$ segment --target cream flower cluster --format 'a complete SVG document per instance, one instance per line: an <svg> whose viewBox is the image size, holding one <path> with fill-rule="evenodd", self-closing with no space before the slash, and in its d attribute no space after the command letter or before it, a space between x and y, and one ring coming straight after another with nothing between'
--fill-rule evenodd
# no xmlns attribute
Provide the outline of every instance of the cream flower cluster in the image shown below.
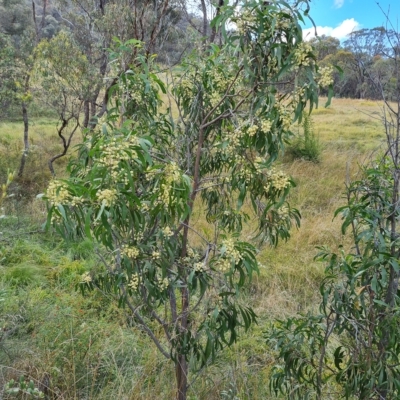
<svg viewBox="0 0 400 400"><path fill-rule="evenodd" d="M240 253L235 247L235 242L231 239L227 239L222 242L222 246L226 248L225 249L224 257L219 260L218 259L217 265L218 269L222 272L228 272L231 267L233 262L234 265L238 264L241 259L242 259L242 255Z"/></svg>
<svg viewBox="0 0 400 400"><path fill-rule="evenodd" d="M97 192L96 196L100 203L104 203L107 207L111 206L117 197L117 191L114 189L104 189Z"/></svg>
<svg viewBox="0 0 400 400"><path fill-rule="evenodd" d="M212 90L208 91L210 94L207 95L210 103L213 108L217 106L221 101L223 95L226 91L229 86L232 82L232 76L230 76L228 72L226 75L221 71L215 69L207 70L207 74L210 78L212 85ZM240 81L238 79L233 86L236 87Z"/></svg>
<svg viewBox="0 0 400 400"><path fill-rule="evenodd" d="M240 15L238 17L235 21L238 30L240 34L246 33L247 30L253 25L254 25L257 19L255 14L252 13L252 11L247 9Z"/></svg>
<svg viewBox="0 0 400 400"><path fill-rule="evenodd" d="M266 119L261 121L261 128L262 132L266 134L267 133L271 131L272 126L272 122L270 120Z"/></svg>
<svg viewBox="0 0 400 400"><path fill-rule="evenodd" d="M299 85L293 92L293 97L295 104L293 104L293 109L297 104L299 96L301 98L305 95L306 89L305 87L300 87Z"/></svg>
<svg viewBox="0 0 400 400"><path fill-rule="evenodd" d="M57 223L57 224L62 222L62 216L58 214L54 213L53 213L51 217L51 223Z"/></svg>
<svg viewBox="0 0 400 400"><path fill-rule="evenodd" d="M227 134L227 138L229 142L229 146L233 148L232 149L240 145L241 140L244 135L244 133L242 129L238 128L233 131L234 132L230 132Z"/></svg>
<svg viewBox="0 0 400 400"><path fill-rule="evenodd" d="M220 102L222 98L220 94L216 91L213 91L209 97L209 99L210 103L213 108L217 106Z"/></svg>
<svg viewBox="0 0 400 400"><path fill-rule="evenodd" d="M180 170L176 163L174 161L166 166L164 171L165 177L166 182L168 183L179 182L180 180Z"/></svg>
<svg viewBox="0 0 400 400"><path fill-rule="evenodd" d="M97 160L98 162L111 170L111 175L115 180L119 176L120 170L119 165L120 161L127 160L130 158L126 151L133 146L138 144L138 140L136 136L132 136L127 140L117 140L117 137L105 145L101 146L100 149L102 153L99 159Z"/></svg>
<svg viewBox="0 0 400 400"><path fill-rule="evenodd" d="M140 232L135 232L134 236L134 240L138 241L136 242L141 242L143 240L144 236L143 232L138 231Z"/></svg>
<svg viewBox="0 0 400 400"><path fill-rule="evenodd" d="M292 124L292 117L290 113L286 112L286 113L281 114L280 118L282 122L282 126L284 131L285 131L289 130Z"/></svg>
<svg viewBox="0 0 400 400"><path fill-rule="evenodd" d="M216 87L221 90L226 90L229 85L231 82L231 77L229 76L224 76L222 72L220 71L215 71L213 74L213 82Z"/></svg>
<svg viewBox="0 0 400 400"><path fill-rule="evenodd" d="M318 82L321 87L327 87L334 83L333 74L333 69L331 66L327 66L325 67L321 67L318 72L319 72L319 77Z"/></svg>
<svg viewBox="0 0 400 400"><path fill-rule="evenodd" d="M277 58L272 55L267 56L266 65L268 69L271 74L276 74L279 70L278 65Z"/></svg>
<svg viewBox="0 0 400 400"><path fill-rule="evenodd" d="M173 232L170 227L166 226L168 227L164 227L166 228L162 229L162 232L165 237L169 237L173 236L174 233Z"/></svg>
<svg viewBox="0 0 400 400"><path fill-rule="evenodd" d="M281 206L281 207L277 209L277 213L280 218L284 218L288 216L289 214L289 210L287 206Z"/></svg>
<svg viewBox="0 0 400 400"><path fill-rule="evenodd" d="M201 273L206 271L206 266L204 262L198 262L194 264L194 270L197 272Z"/></svg>
<svg viewBox="0 0 400 400"><path fill-rule="evenodd" d="M276 19L276 23L275 28L277 30L285 30L290 28L292 23L293 23L290 19L283 17L281 17Z"/></svg>
<svg viewBox="0 0 400 400"><path fill-rule="evenodd" d="M191 80L187 78L185 79L183 79L180 83L180 87L184 97L189 97L192 95L193 89L193 84Z"/></svg>
<svg viewBox="0 0 400 400"><path fill-rule="evenodd" d="M179 83L180 89L184 97L192 97L192 94L195 86L196 76L196 72L194 71L190 71L184 78L183 76L181 80Z"/></svg>
<svg viewBox="0 0 400 400"><path fill-rule="evenodd" d="M216 264L217 268L222 272L224 273L229 271L231 267L231 260L227 258L223 258L219 260L218 261Z"/></svg>
<svg viewBox="0 0 400 400"><path fill-rule="evenodd" d="M150 209L149 205L147 203L143 202L142 201L140 209L143 213L147 213Z"/></svg>
<svg viewBox="0 0 400 400"><path fill-rule="evenodd" d="M290 180L289 178L284 172L280 171L277 172L273 167L267 174L269 181L265 188L268 191L271 187L277 190L282 190L286 188L290 185Z"/></svg>
<svg viewBox="0 0 400 400"><path fill-rule="evenodd" d="M252 127L248 128L249 123L244 121L240 120L237 125L233 132L229 131L224 132L224 140L228 143L227 147L222 151L228 156L235 156L237 147L241 145L241 140L245 135L247 130L248 135L250 130L250 137L257 132L258 128L255 124L253 128ZM251 130L256 129L254 134ZM217 152L219 151L214 151Z"/></svg>
<svg viewBox="0 0 400 400"><path fill-rule="evenodd" d="M136 102L136 103L140 103L142 99L142 97L140 91L137 89L133 89L130 93L130 98Z"/></svg>
<svg viewBox="0 0 400 400"><path fill-rule="evenodd" d="M247 183L250 183L252 176L253 176L252 171L245 167L243 167L238 174L237 174L239 178Z"/></svg>
<svg viewBox="0 0 400 400"><path fill-rule="evenodd" d="M190 247L188 247L187 250L187 256L191 258L196 258L197 256L197 255L194 250Z"/></svg>
<svg viewBox="0 0 400 400"><path fill-rule="evenodd" d="M84 200L82 196L78 197L79 196L72 196L68 204L72 206L77 206L83 203Z"/></svg>
<svg viewBox="0 0 400 400"><path fill-rule="evenodd" d="M121 253L131 259L136 259L139 255L140 254L139 249L133 246L126 246L124 245L121 250Z"/></svg>
<svg viewBox="0 0 400 400"><path fill-rule="evenodd" d="M290 111L287 106L281 103L282 102L277 102L274 106L278 109L280 116L280 120L282 123L282 127L284 131L285 131L289 130L292 123L292 116Z"/></svg>
<svg viewBox="0 0 400 400"><path fill-rule="evenodd" d="M169 285L169 281L167 277L163 278L165 279L160 279L159 282L158 286L159 286L160 291L165 291L168 287Z"/></svg>
<svg viewBox="0 0 400 400"><path fill-rule="evenodd" d="M312 46L307 42L302 41L297 47L294 53L295 62L297 66L309 66L311 65L313 60L309 56L310 53L312 53Z"/></svg>
<svg viewBox="0 0 400 400"><path fill-rule="evenodd" d="M165 179L165 183L160 184L160 197L159 201L161 205L162 203L169 204L170 193L174 182L179 182L181 178L180 172L179 168L174 161L165 167L164 173Z"/></svg>
<svg viewBox="0 0 400 400"><path fill-rule="evenodd" d="M131 279L128 284L128 287L135 291L138 289L139 283L139 279L138 275L134 274L136 275L132 275Z"/></svg>
<svg viewBox="0 0 400 400"><path fill-rule="evenodd" d="M90 274L88 272L84 272L86 273L82 274L81 278L81 282L84 283L88 283L92 282L92 278Z"/></svg>
<svg viewBox="0 0 400 400"><path fill-rule="evenodd" d="M247 130L248 135L251 137L252 137L257 133L259 128L258 127L258 126L254 124L255 125L251 125Z"/></svg>
<svg viewBox="0 0 400 400"><path fill-rule="evenodd" d="M64 183L61 182L56 180L55 180L50 181L50 182L46 192L46 195L51 205L56 206L63 204L67 204L71 201L71 196L67 189L67 188Z"/></svg>
<svg viewBox="0 0 400 400"><path fill-rule="evenodd" d="M137 82L133 84L129 82L129 84L126 84L121 80L118 85L122 92L125 94L129 95L130 99L131 99L138 103L142 101L141 91L142 91Z"/></svg>

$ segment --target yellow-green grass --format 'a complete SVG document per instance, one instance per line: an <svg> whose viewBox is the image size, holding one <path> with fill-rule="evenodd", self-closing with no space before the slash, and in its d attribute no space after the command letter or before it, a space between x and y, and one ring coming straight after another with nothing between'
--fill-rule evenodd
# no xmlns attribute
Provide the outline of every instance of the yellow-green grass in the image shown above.
<svg viewBox="0 0 400 400"><path fill-rule="evenodd" d="M315 132L328 147L345 148L357 148L361 150L366 151L374 149L384 137L384 131L381 118L382 108L382 103L372 101L348 99L333 99L330 107L324 108L325 99L321 99L319 108L313 111L312 116L315 126Z"/></svg>
<svg viewBox="0 0 400 400"><path fill-rule="evenodd" d="M44 118L36 119L31 118L29 122L29 153L22 178L15 178L14 183L14 189L16 184L25 194L34 195L42 192L51 176L48 166L49 160L54 156L62 152L62 143L57 133L57 120ZM0 122L0 184L6 181L8 171L18 171L24 147L23 134L24 136L24 127L22 122ZM66 164L69 157L74 151L73 146L83 139L78 132L74 138L70 149L66 157L56 160L54 164L54 169L58 176L64 176ZM67 139L69 131L65 132Z"/></svg>

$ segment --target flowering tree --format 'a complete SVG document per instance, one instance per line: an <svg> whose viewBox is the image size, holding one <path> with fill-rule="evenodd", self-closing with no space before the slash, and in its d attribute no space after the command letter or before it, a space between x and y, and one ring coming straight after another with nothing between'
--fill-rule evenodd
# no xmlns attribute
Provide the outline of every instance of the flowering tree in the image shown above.
<svg viewBox="0 0 400 400"><path fill-rule="evenodd" d="M266 6L263 2L254 1L244 4L239 13L227 5L212 24L223 32L224 46L211 45L201 57L189 58L166 79L160 79L153 59L144 58L138 50L134 64L120 76L110 95L112 99L108 114L96 130L89 132L80 148L78 159L70 165L70 179L53 181L48 188L49 219L62 234L93 238L102 245L100 254L105 270L86 274L82 280L82 289L97 288L112 295L131 312L136 323L153 341L161 353L175 364L177 384L177 399L186 399L190 364L194 369L208 364L221 349L234 343L243 327L246 331L256 319L253 309L240 303L240 291L257 270L256 247L241 237L243 224L253 217L257 224L254 235L261 242L278 243L278 239L288 239L291 223L299 224L299 213L285 201L293 182L286 174L272 166L290 135L290 125L300 117L307 104L312 108L317 103L317 69L310 46L302 41L302 31L297 21L303 17L301 11L278 0ZM140 42L132 40L120 46L120 52L145 49ZM198 230L194 216L201 213L207 221L207 229ZM235 22L238 30L228 35L226 26Z"/></svg>

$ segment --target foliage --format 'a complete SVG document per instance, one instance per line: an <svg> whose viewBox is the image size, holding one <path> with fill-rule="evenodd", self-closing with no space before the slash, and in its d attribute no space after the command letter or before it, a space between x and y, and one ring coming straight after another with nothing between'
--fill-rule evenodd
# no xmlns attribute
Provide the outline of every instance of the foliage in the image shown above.
<svg viewBox="0 0 400 400"><path fill-rule="evenodd" d="M400 388L398 361L400 332L398 328L399 316L397 295L391 302L388 296L392 282L392 268L397 273L399 269L397 252L393 255L392 248L398 245L398 239L393 242L390 226L391 215L398 212L393 209L392 196L393 181L392 166L388 160L364 169L365 176L362 180L354 182L348 187L348 205L336 211L344 214L343 233L349 228L354 229L355 253L346 253L343 248L339 255L322 250L318 258L328 262L325 279L321 286L322 301L319 315L308 315L279 322L273 329L269 342L276 345L284 365L275 368L271 384L274 391L281 390L293 399L318 398L380 398L397 399Z"/></svg>
<svg viewBox="0 0 400 400"><path fill-rule="evenodd" d="M23 0L0 0L0 31L5 34L15 36L23 34L26 29L32 24L31 13L28 7L26 7L26 3L24 4Z"/></svg>
<svg viewBox="0 0 400 400"><path fill-rule="evenodd" d="M29 102L31 99L31 93L25 89L25 81L27 70L27 65L29 62L25 57L13 43L10 37L0 32L0 103L3 109L2 114L10 110L12 106L20 104L22 102ZM21 40L23 43L24 39Z"/></svg>
<svg viewBox="0 0 400 400"><path fill-rule="evenodd" d="M351 32L342 46L333 38L323 36L317 39L312 39L311 42L316 50L320 66L337 66L338 70L334 74L335 96L354 98L382 99L382 93L393 102L396 98L396 87L398 79L395 70L396 58L399 52L395 45L398 41L398 34L392 25L388 23L386 27L377 27L370 29L363 29Z"/></svg>
<svg viewBox="0 0 400 400"><path fill-rule="evenodd" d="M88 96L88 92L92 83L90 79L91 72L87 58L81 51L71 36L71 35L63 31L49 40L43 40L35 47L35 60L34 73L32 79L35 84L37 91L45 94L45 98L41 99L59 112L67 108L63 113L75 113L74 109L80 104L79 100ZM65 105L65 97L68 97L68 103Z"/></svg>
<svg viewBox="0 0 400 400"><path fill-rule="evenodd" d="M240 303L241 290L257 270L256 247L240 238L244 223L252 216L243 206L247 203L258 220L256 235L261 242L277 243L288 238L292 222L299 223L299 212L287 205L286 197L293 182L282 172L272 167L290 133L290 123L300 118L308 102L311 109L317 101L316 67L311 49L303 42L298 20L303 19L300 11L280 2L267 6L249 1L242 8L239 31L228 35L224 25L232 19L238 24L235 7L229 7L213 22L225 34L225 45L211 45L200 59L188 59L171 78L172 86L167 88L156 74L153 60L141 53L142 43L133 40L121 45L121 50L132 44L139 50L129 70L117 77L117 83L112 89L112 106L101 128L88 133L79 151L79 157L70 167L71 178L63 181L53 181L48 189L49 219L64 237L92 237L106 249L101 255L105 269L104 273L83 275L83 290L97 288L115 297L119 304L131 310L134 320L151 338L162 354L175 363L179 398L186 398L188 367L201 368L213 360L218 351L236 341L241 329L247 330L256 318L254 310ZM210 235L199 233L192 218L195 205L203 209L212 230ZM170 108L160 107L159 92L163 92L178 107L179 119L174 121ZM280 83L280 78L289 70L295 72L290 90L287 81ZM301 73L309 79L300 87L296 86L296 76ZM166 335L162 340L154 326L157 322Z"/></svg>

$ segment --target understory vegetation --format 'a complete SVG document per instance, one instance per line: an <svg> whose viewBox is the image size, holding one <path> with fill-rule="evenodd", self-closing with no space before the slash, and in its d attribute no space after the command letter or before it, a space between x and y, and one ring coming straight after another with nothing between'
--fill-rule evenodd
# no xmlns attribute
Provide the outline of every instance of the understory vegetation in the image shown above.
<svg viewBox="0 0 400 400"><path fill-rule="evenodd" d="M237 400L251 399L326 400L396 400L400 395L400 324L399 304L400 254L399 213L400 167L400 36L384 12L387 27L353 32L343 44L327 36L306 41L301 26L309 18L310 1L245 1L239 6L221 0L208 4L200 0L197 12L190 2L163 0L123 1L0 0L0 339L0 399L116 399ZM352 95L358 99L334 98L335 90L338 96Z"/></svg>
<svg viewBox="0 0 400 400"><path fill-rule="evenodd" d="M138 399L172 398L174 393L173 377L166 363L150 344L149 339L131 326L130 316L101 295L82 296L77 288L83 274L96 268L98 261L94 254L93 244L89 241L63 244L57 236L47 234L43 230L46 214L45 204L35 196L43 191L46 181L32 192L29 200L10 197L3 205L7 218L0 219L1 283L1 377L3 385L13 379L18 382L21 375L34 382L36 387L43 388L47 376L51 377L50 387L54 397L68 399L77 398L106 399L112 397ZM292 176L297 185L290 195L291 204L302 212L301 228L293 230L291 239L275 249L266 246L257 254L262 266L243 296L253 307L259 318L258 324L211 366L202 372L187 394L190 399L271 398L268 385L268 378L275 363L275 351L264 343L263 334L269 324L277 318L290 317L313 310L318 301L318 288L323 278L324 264L314 260L318 246L329 246L334 249L343 242L340 226L340 218L333 219L334 210L345 204L345 182L360 177L358 166L371 159L374 149L379 149L384 138L384 132L379 122L361 112L374 116L380 111L380 104L375 102L334 99L330 107L316 109L311 116L321 147L319 163L293 158L290 151L279 160L281 167ZM1 132L10 129L0 159L9 161L2 167L1 176L19 164L20 142L15 132L20 131L22 123L1 123ZM33 128L43 134L49 126L49 122L37 120ZM196 214L196 225L198 230L206 232L208 228L201 215ZM46 157L36 160L38 172L46 171ZM25 186L24 182L15 181L10 194ZM32 144L36 143L40 152L40 138L32 135Z"/></svg>

